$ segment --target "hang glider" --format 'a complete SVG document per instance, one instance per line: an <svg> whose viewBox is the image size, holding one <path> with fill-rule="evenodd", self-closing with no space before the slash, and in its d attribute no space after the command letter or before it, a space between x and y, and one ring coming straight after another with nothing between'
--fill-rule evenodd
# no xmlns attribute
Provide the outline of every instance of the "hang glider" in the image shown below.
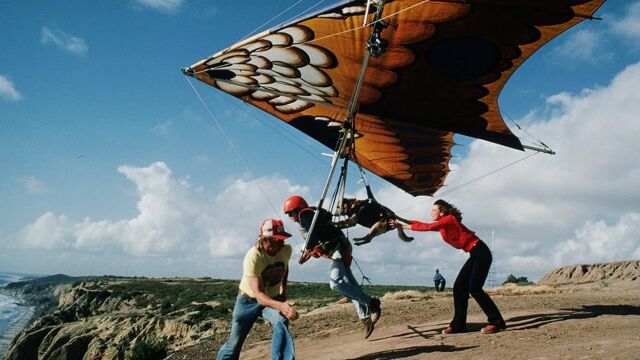
<svg viewBox="0 0 640 360"><path fill-rule="evenodd" d="M184 73L243 100L279 118L334 150L346 128L353 129L352 143L341 151L344 156L413 195L432 195L442 186L448 173L454 134L458 133L520 150L524 147L506 125L498 110L498 96L512 73L539 48L562 32L585 19L590 19L605 0L399 0L368 4L366 0L342 2L246 39L184 69ZM366 59L365 73L361 68Z"/></svg>

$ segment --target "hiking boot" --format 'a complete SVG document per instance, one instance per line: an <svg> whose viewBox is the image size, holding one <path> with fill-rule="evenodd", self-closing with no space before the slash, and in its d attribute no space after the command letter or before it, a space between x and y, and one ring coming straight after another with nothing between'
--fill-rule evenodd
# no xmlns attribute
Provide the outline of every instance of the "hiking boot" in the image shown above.
<svg viewBox="0 0 640 360"><path fill-rule="evenodd" d="M482 328L481 331L482 334L491 334L496 333L502 330L506 330L507 327L505 322L503 321L505 320L501 320L494 324L490 324Z"/></svg>
<svg viewBox="0 0 640 360"><path fill-rule="evenodd" d="M371 316L371 320L374 324L377 322L381 315L381 303L379 299L378 298L374 298L372 297L369 304L369 308Z"/></svg>
<svg viewBox="0 0 640 360"><path fill-rule="evenodd" d="M367 339L372 333L374 329L375 324L371 319L370 317L366 317L368 318L361 319L364 331L364 338Z"/></svg>
<svg viewBox="0 0 640 360"><path fill-rule="evenodd" d="M458 330L453 328L453 327L450 326L440 332L444 335L456 334L466 332L463 330Z"/></svg>

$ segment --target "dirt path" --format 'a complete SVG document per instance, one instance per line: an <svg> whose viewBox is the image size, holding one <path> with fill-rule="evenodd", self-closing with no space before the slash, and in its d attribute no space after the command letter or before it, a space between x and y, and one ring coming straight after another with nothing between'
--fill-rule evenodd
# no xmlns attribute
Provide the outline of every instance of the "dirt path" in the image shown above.
<svg viewBox="0 0 640 360"><path fill-rule="evenodd" d="M479 330L484 324L485 319L474 301L470 299L468 333L444 336L439 333L449 323L453 309L451 294L431 294L424 299L383 300L383 315L369 340L363 340L352 304L336 305L304 316L290 326L296 340L297 359L442 359L520 359L640 359L640 282L615 286L598 284L575 287L565 287L541 294L508 296L492 295L510 327L507 331L491 335L480 334ZM264 323L255 330L243 349L241 359L270 359L270 331ZM202 344L175 354L172 359L186 359L211 358L215 350Z"/></svg>

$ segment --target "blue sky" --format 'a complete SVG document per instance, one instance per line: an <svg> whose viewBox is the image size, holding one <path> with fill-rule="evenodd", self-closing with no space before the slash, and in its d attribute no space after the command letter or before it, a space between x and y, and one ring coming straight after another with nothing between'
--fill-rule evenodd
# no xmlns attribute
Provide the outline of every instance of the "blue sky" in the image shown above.
<svg viewBox="0 0 640 360"><path fill-rule="evenodd" d="M194 85L240 154L238 158L179 70L238 41L289 6L291 2L249 2L177 0L127 0L123 1L1 2L0 10L0 110L0 270L40 273L239 277L243 252L253 243L260 220L274 215L288 194L299 193L317 201L330 161L319 154L327 150L265 114L200 84ZM640 257L640 199L637 190L640 180L637 139L640 108L640 1L609 0L597 13L604 21L585 21L550 42L517 70L499 98L502 112L559 152L555 157L539 155L460 189L456 187L526 155L479 141L459 139L465 146L456 149L452 172L440 194L463 209L467 225L487 241L494 232L497 277L512 273L536 278L559 265L584 262L609 261ZM434 234L420 233L408 247L388 235L355 252L363 268L378 283L423 283L437 266L452 280L466 255L447 247ZM407 217L426 220L431 198L414 199L371 175L370 179L381 200ZM292 279L325 281L328 264L319 260L291 268ZM285 21L318 2L304 1L275 21ZM286 220L295 247L302 244L293 223ZM352 183L348 192L362 196L362 190ZM268 193L272 207L259 189Z"/></svg>

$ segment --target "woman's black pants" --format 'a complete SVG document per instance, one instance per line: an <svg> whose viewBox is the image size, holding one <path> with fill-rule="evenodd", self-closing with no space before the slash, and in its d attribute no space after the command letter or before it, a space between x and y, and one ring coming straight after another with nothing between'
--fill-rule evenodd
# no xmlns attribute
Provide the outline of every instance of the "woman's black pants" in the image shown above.
<svg viewBox="0 0 640 360"><path fill-rule="evenodd" d="M455 281L453 289L455 312L454 317L450 325L454 329L460 331L466 331L466 323L469 294L475 299L486 315L490 324L496 324L503 319L496 305L486 293L482 289L487 277L492 261L492 256L490 250L484 242L479 240L470 252L470 256L461 269Z"/></svg>

